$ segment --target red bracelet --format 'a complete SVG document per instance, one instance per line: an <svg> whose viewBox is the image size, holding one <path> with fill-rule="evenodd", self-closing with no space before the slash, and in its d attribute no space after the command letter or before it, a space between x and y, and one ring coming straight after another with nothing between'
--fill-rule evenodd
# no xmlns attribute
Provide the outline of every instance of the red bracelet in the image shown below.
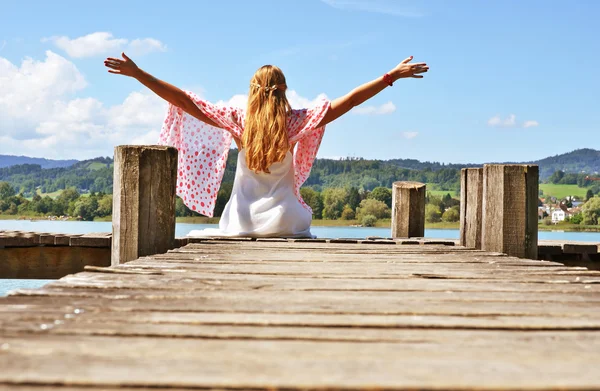
<svg viewBox="0 0 600 391"><path fill-rule="evenodd" d="M387 73L383 75L383 81L387 83L389 86L393 86L393 82L392 77L388 74Z"/></svg>

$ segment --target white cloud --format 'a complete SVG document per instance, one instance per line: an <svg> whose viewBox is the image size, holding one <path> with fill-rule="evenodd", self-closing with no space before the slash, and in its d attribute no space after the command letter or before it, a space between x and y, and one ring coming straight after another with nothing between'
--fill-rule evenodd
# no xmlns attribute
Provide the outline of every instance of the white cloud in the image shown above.
<svg viewBox="0 0 600 391"><path fill-rule="evenodd" d="M404 1L392 0L320 0L324 3L334 8L344 10L359 11L385 14L394 16L407 17L419 17L423 16L423 13L414 7L407 6Z"/></svg>
<svg viewBox="0 0 600 391"><path fill-rule="evenodd" d="M412 139L418 136L419 133L414 131L409 131L411 132L404 132L402 133L402 137L408 139Z"/></svg>
<svg viewBox="0 0 600 391"><path fill-rule="evenodd" d="M357 107L352 110L352 114L363 115L384 115L393 113L396 109L396 107L391 101L379 106L371 106Z"/></svg>
<svg viewBox="0 0 600 391"><path fill-rule="evenodd" d="M516 120L516 114L510 114L509 116L503 119L498 115L491 118L487 121L488 125L494 127L503 127L507 128L520 127L527 128L531 127L535 127L539 125L538 121L533 120L529 120L524 122L520 125Z"/></svg>
<svg viewBox="0 0 600 391"><path fill-rule="evenodd" d="M38 61L26 57L19 66L0 56L0 119L0 154L17 154L58 158L76 158L81 159L99 156L111 155L114 145L136 143L156 143L161 124L166 112L166 103L150 92L133 92L120 104L108 107L93 97L78 98L73 95L82 91L87 85L86 80L73 63L48 50L45 59Z"/></svg>
<svg viewBox="0 0 600 391"><path fill-rule="evenodd" d="M30 58L24 59L19 67L6 59L0 57L0 114L2 119L1 130L3 135L23 139L29 137L37 124L56 110L55 105L59 98L72 95L86 87L87 83L84 77L73 63L50 51L46 51L46 58L42 61L36 61Z"/></svg>
<svg viewBox="0 0 600 391"><path fill-rule="evenodd" d="M539 125L538 121L532 120L527 120L529 121L525 121L523 125L524 128L535 127L539 126Z"/></svg>
<svg viewBox="0 0 600 391"><path fill-rule="evenodd" d="M121 51L125 51L135 55L141 55L156 51L165 51L166 47L163 43L155 39L151 38L129 40L122 38L114 38L112 34L108 32L95 32L84 36L72 39L66 36L56 36L42 39L42 42L52 42L59 48L65 51L71 57L76 58L80 58L111 54L116 56Z"/></svg>

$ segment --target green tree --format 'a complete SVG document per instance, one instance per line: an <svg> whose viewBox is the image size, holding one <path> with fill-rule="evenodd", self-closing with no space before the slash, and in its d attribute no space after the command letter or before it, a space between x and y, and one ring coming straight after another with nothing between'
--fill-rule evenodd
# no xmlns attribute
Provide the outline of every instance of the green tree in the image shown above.
<svg viewBox="0 0 600 391"><path fill-rule="evenodd" d="M317 219L321 219L323 215L323 200L321 194L317 191L309 187L301 187L300 192L301 196L305 203L310 206L313 212L313 218Z"/></svg>
<svg viewBox="0 0 600 391"><path fill-rule="evenodd" d="M14 188L7 182L0 182L0 200L7 200L7 199L16 195L16 192Z"/></svg>
<svg viewBox="0 0 600 391"><path fill-rule="evenodd" d="M374 215L366 215L362 217L360 221L362 226L368 227L372 227L376 225L377 219Z"/></svg>
<svg viewBox="0 0 600 391"><path fill-rule="evenodd" d="M586 225L600 225L600 197L597 196L590 199L584 204L582 208L583 224Z"/></svg>
<svg viewBox="0 0 600 391"><path fill-rule="evenodd" d="M384 187L376 187L370 193L368 198L370 198L383 202L390 208L392 207L392 190L388 188Z"/></svg>
<svg viewBox="0 0 600 391"><path fill-rule="evenodd" d="M360 221L362 221L362 218L368 215L374 216L379 219L389 218L391 214L390 210L384 202L375 199L369 198L362 201L357 209L356 217Z"/></svg>
<svg viewBox="0 0 600 391"><path fill-rule="evenodd" d="M341 219L346 220L354 220L355 218L355 212L347 203L344 208L341 215Z"/></svg>
<svg viewBox="0 0 600 391"><path fill-rule="evenodd" d="M455 222L459 221L460 217L459 211L458 207L450 207L452 208L446 210L442 215L441 219L445 222Z"/></svg>
<svg viewBox="0 0 600 391"><path fill-rule="evenodd" d="M340 218L342 212L345 205L345 201L347 197L346 190L341 188L331 188L323 191L322 195L323 197L323 210L322 214L324 219L336 219Z"/></svg>
<svg viewBox="0 0 600 391"><path fill-rule="evenodd" d="M91 221L96 217L96 212L98 208L98 202L96 197L81 197L75 201L73 209L73 215L81 218L82 220Z"/></svg>
<svg viewBox="0 0 600 391"><path fill-rule="evenodd" d="M588 189L586 193L585 200L586 201L587 201L593 197L594 195L593 191L591 190L593 189Z"/></svg>
<svg viewBox="0 0 600 391"><path fill-rule="evenodd" d="M433 204L427 204L425 210L425 218L426 222L433 223L435 223L441 221L441 219L442 213L438 205Z"/></svg>
<svg viewBox="0 0 600 391"><path fill-rule="evenodd" d="M570 217L569 222L573 224L581 224L583 220L583 217L581 213L577 213Z"/></svg>
<svg viewBox="0 0 600 391"><path fill-rule="evenodd" d="M550 182L556 184L560 182L563 178L565 175L565 173L563 171L559 170L553 173L548 180Z"/></svg>
<svg viewBox="0 0 600 391"><path fill-rule="evenodd" d="M96 213L97 217L102 217L111 216L112 212L113 196L111 195L105 195L99 199L98 202L98 207Z"/></svg>
<svg viewBox="0 0 600 391"><path fill-rule="evenodd" d="M347 198L346 202L350 209L355 210L359 206L361 199L359 191L356 187L350 187L347 191Z"/></svg>

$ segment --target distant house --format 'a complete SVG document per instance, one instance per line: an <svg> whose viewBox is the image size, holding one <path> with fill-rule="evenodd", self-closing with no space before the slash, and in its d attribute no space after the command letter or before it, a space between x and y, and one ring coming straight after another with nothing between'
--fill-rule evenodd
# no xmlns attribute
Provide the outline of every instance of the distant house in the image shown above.
<svg viewBox="0 0 600 391"><path fill-rule="evenodd" d="M553 223L557 223L565 220L565 219L568 214L568 213L561 209L557 209L552 212L552 221Z"/></svg>

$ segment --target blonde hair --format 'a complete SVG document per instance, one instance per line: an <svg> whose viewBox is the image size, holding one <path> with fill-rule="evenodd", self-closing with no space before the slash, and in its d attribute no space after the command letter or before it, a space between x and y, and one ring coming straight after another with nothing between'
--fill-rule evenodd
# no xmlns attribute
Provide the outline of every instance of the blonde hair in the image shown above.
<svg viewBox="0 0 600 391"><path fill-rule="evenodd" d="M242 145L245 150L248 168L256 172L261 172L269 173L268 167L273 163L283 161L290 147L287 132L287 118L291 111L291 107L285 95L286 83L284 74L277 66L265 65L257 70L251 80L246 117L245 129L242 138Z"/></svg>

